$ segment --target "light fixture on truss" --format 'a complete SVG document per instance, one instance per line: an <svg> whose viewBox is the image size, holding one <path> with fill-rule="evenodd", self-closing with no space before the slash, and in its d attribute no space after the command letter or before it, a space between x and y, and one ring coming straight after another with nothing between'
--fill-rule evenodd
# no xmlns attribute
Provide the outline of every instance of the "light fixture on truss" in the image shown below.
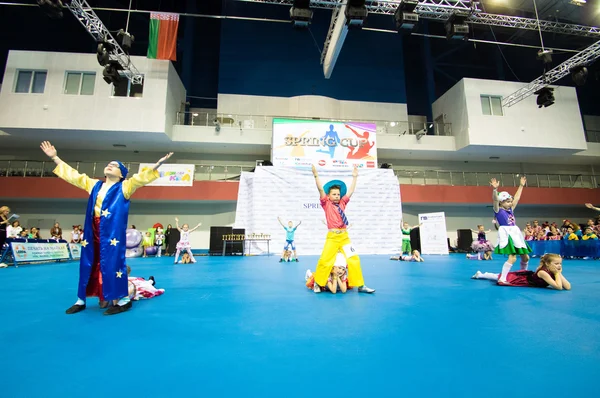
<svg viewBox="0 0 600 398"><path fill-rule="evenodd" d="M350 28L356 28L361 29L367 17L368 13L367 9L365 5L365 0L349 0L345 9L346 25Z"/></svg>
<svg viewBox="0 0 600 398"><path fill-rule="evenodd" d="M449 17L445 24L446 32L446 36L448 40L454 39L463 40L467 40L469 33L469 26L466 22L466 20L469 16L468 14L460 12L456 12Z"/></svg>
<svg viewBox="0 0 600 398"><path fill-rule="evenodd" d="M310 8L310 0L294 0L293 5L290 9L290 18L294 27L299 29L308 27L312 20L313 12Z"/></svg>
<svg viewBox="0 0 600 398"><path fill-rule="evenodd" d="M413 30L418 23L419 19L418 13L413 12L418 4L418 0L402 0L395 12L394 17L398 31L404 30L409 31Z"/></svg>

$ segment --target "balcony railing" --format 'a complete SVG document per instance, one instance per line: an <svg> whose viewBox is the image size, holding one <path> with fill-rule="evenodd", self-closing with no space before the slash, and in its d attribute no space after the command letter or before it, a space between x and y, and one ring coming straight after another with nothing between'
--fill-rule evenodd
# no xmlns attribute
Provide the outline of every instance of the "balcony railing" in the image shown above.
<svg viewBox="0 0 600 398"><path fill-rule="evenodd" d="M243 130L260 129L268 129L272 128L273 119L277 116L239 115L202 112L179 112L177 115L177 124L182 125L205 126L213 127L217 126L238 128ZM428 135L452 136L451 123L423 122L397 121L357 120L333 119L326 119L327 121L344 122L356 122L375 123L377 127L377 133L384 134L395 135L399 136L405 134L414 135L421 131L426 131ZM294 117L294 119L303 119L298 117ZM309 121L314 119L305 118Z"/></svg>
<svg viewBox="0 0 600 398"><path fill-rule="evenodd" d="M405 170L393 169L401 184L420 185L482 186L489 186L490 178L497 178L502 186L518 186L520 177L514 173L473 172L463 171L435 170ZM599 188L600 175L540 174L527 174L527 187L558 188ZM56 165L52 162L26 161L0 161L0 177L55 177L52 171ZM251 165L221 165L199 164L195 166L195 181L237 181L242 171L250 171L255 167ZM96 178L102 178L104 168L108 162L69 162L71 166L80 172ZM139 169L139 163L131 162L125 164L133 174Z"/></svg>

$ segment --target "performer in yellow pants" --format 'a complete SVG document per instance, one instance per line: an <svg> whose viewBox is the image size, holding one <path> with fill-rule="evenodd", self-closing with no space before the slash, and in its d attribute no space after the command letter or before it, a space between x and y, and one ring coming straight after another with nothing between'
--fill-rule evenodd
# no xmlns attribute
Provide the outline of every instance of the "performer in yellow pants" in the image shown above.
<svg viewBox="0 0 600 398"><path fill-rule="evenodd" d="M317 171L313 164L312 170L320 196L320 201L325 213L327 225L329 230L323 251L316 268L315 275L315 292L320 292L320 287L325 286L334 264L337 252L341 251L346 258L348 267L348 282L351 287L358 287L358 291L362 293L372 293L376 290L367 287L364 283L359 257L352 245L347 232L348 220L344 211L355 189L359 170L354 166L352 185L348 191L344 182L337 180L330 181L323 187L319 179Z"/></svg>
<svg viewBox="0 0 600 398"><path fill-rule="evenodd" d="M360 264L359 256L352 252L350 239L346 230L331 230L327 235L325 245L314 275L316 283L320 286L325 286L334 265L335 258L339 250L343 253L347 261L348 275L348 285L352 287L364 286L364 281Z"/></svg>

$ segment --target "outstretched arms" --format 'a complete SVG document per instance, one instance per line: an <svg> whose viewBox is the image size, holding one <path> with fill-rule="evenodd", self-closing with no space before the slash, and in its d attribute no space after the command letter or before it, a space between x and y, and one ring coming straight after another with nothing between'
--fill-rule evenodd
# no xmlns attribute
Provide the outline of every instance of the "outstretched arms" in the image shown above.
<svg viewBox="0 0 600 398"><path fill-rule="evenodd" d="M65 181L73 185L90 193L93 187L98 181L98 180L91 178L85 174L81 174L67 164L58 157L56 148L48 141L45 141L41 143L40 147L45 154L54 161L57 166L54 171L56 175Z"/></svg>
<svg viewBox="0 0 600 398"><path fill-rule="evenodd" d="M324 190L323 191L323 186L320 181L316 168L313 164L312 166L312 172L315 179L315 182L320 195L320 198L322 198L326 196Z"/></svg>
<svg viewBox="0 0 600 398"><path fill-rule="evenodd" d="M353 179L350 188L348 189L347 196L350 198L353 194L355 190L358 176L358 169L357 165L355 165L352 173Z"/></svg>
<svg viewBox="0 0 600 398"><path fill-rule="evenodd" d="M600 208L596 207L595 207L590 203L585 203L585 206L588 208L596 211L600 211Z"/></svg>
<svg viewBox="0 0 600 398"><path fill-rule="evenodd" d="M490 185L492 186L493 190L492 196L493 204L493 209L496 214L499 210L499 207L498 194L497 190L499 186L499 182L494 178L493 177L490 181Z"/></svg>
<svg viewBox="0 0 600 398"><path fill-rule="evenodd" d="M520 179L520 183L519 187L516 192L513 199L513 203L512 206L513 210L515 209L519 201L524 187L526 183L526 177L524 176L523 175Z"/></svg>

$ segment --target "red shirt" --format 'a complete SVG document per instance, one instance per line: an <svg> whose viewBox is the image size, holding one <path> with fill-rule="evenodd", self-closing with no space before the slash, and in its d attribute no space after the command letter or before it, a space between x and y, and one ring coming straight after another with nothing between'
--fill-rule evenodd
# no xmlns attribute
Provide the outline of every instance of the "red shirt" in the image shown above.
<svg viewBox="0 0 600 398"><path fill-rule="evenodd" d="M327 224L328 229L344 229L347 227L344 223L337 207L327 196L325 196L320 198L321 206L324 208ZM340 199L339 206L344 212L346 207L346 206L350 199L346 194Z"/></svg>

